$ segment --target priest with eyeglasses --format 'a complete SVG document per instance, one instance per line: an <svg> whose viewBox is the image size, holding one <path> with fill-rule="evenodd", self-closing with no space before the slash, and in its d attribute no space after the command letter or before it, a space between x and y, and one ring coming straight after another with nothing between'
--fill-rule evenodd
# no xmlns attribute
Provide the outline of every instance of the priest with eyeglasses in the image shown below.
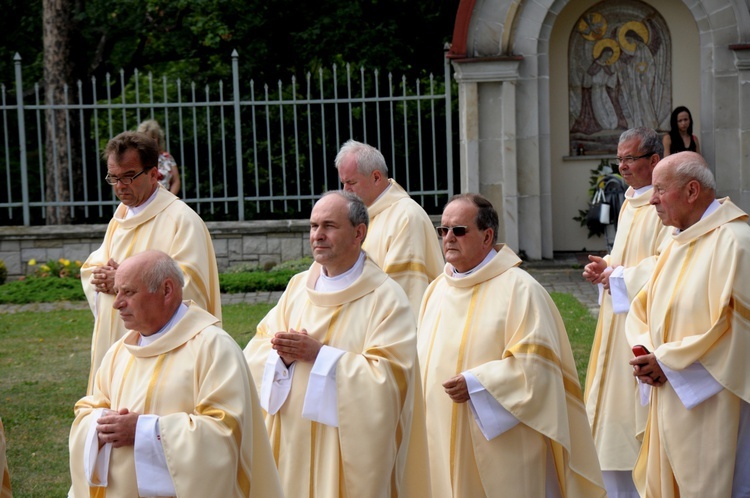
<svg viewBox="0 0 750 498"><path fill-rule="evenodd" d="M156 142L144 133L124 132L109 140L102 155L107 160L107 174L105 179L121 202L108 225L102 245L88 257L81 269L81 279L84 291L95 318L92 340L91 363L87 393L91 393L94 376L108 348L126 334L127 329L113 308L115 295L114 276L119 264L126 258L147 250L160 250L172 257L179 265L185 276L184 296L221 320L221 306L217 263L209 232L200 216L186 204L158 183L158 162L159 152Z"/></svg>

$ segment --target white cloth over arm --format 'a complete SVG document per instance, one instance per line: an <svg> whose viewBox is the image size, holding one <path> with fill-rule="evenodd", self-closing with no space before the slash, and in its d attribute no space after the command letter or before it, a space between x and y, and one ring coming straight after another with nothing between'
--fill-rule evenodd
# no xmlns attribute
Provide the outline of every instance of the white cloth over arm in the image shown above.
<svg viewBox="0 0 750 498"><path fill-rule="evenodd" d="M276 350L272 349L269 353L265 366L262 379L260 397L260 406L271 415L277 413L286 400L291 389L292 377L295 364L293 362L288 368L281 359Z"/></svg>
<svg viewBox="0 0 750 498"><path fill-rule="evenodd" d="M112 445L111 443L105 443L100 449L98 438L97 425L96 421L104 415L105 409L100 408L93 411L91 417L91 421L86 438L84 450L84 469L87 481L90 486L106 487L108 483L108 474Z"/></svg>
<svg viewBox="0 0 750 498"><path fill-rule="evenodd" d="M333 347L323 345L319 352L311 371L303 405L302 417L307 419L334 427L338 427L338 396L336 382L336 367L339 360L346 351Z"/></svg>
<svg viewBox="0 0 750 498"><path fill-rule="evenodd" d="M613 312L617 314L622 313L628 313L630 306L630 299L628 296L627 288L624 276L624 266L617 266L612 272L609 277L610 291L612 299Z"/></svg>
<svg viewBox="0 0 750 498"><path fill-rule="evenodd" d="M520 421L509 412L488 392L471 372L467 371L461 373L465 378L470 397L469 405L476 422L485 438L489 441L517 425Z"/></svg>
<svg viewBox="0 0 750 498"><path fill-rule="evenodd" d="M673 370L659 361L659 364L676 393L686 408L691 409L721 391L724 387L717 381L716 381L700 362L696 362L681 370Z"/></svg>
<svg viewBox="0 0 750 498"><path fill-rule="evenodd" d="M176 496L174 484L168 468L160 436L159 423L159 416L151 414L139 415L137 422L134 449L134 456L138 491L140 496Z"/></svg>

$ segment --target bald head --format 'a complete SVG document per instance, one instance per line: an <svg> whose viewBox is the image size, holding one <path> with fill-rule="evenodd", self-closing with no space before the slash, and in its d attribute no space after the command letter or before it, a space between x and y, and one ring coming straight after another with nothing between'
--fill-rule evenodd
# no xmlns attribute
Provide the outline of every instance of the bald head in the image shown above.
<svg viewBox="0 0 750 498"><path fill-rule="evenodd" d="M681 230L685 230L700 220L708 207L715 198L716 185L714 177L705 160L701 155L694 152L687 151L670 155L658 163L653 172L653 191L651 202L655 207L658 215L665 225L677 227Z"/></svg>
<svg viewBox="0 0 750 498"><path fill-rule="evenodd" d="M115 275L115 289L116 295L113 307L118 310L127 328L138 332L145 336L158 332L172 317L182 301L182 289L184 285L184 276L178 264L168 255L160 251L149 250L130 257L123 261L118 268Z"/></svg>

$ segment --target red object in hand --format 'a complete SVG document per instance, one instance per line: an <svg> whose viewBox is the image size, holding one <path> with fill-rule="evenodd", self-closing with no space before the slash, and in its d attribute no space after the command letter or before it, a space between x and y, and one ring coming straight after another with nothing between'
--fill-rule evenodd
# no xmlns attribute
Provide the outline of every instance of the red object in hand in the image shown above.
<svg viewBox="0 0 750 498"><path fill-rule="evenodd" d="M641 345L636 345L634 346L633 346L632 350L635 356L640 356L650 354L650 352L645 346Z"/></svg>

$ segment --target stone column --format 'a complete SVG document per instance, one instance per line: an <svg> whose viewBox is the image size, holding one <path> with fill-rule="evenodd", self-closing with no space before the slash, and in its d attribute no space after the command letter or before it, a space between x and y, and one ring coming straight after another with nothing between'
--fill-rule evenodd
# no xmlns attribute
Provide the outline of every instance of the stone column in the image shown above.
<svg viewBox="0 0 750 498"><path fill-rule="evenodd" d="M750 113L746 112L750 107L750 43L740 45L730 45L730 49L734 50L735 64L739 73L738 83L739 87L738 103L739 113L739 150L738 159L740 171L739 186L740 191L736 202L745 209L750 205Z"/></svg>
<svg viewBox="0 0 750 498"><path fill-rule="evenodd" d="M490 200L498 212L500 220L498 241L505 242L515 251L519 251L519 242L516 125L516 85L521 57L452 60L456 80L459 84L460 178L461 192L479 192Z"/></svg>

